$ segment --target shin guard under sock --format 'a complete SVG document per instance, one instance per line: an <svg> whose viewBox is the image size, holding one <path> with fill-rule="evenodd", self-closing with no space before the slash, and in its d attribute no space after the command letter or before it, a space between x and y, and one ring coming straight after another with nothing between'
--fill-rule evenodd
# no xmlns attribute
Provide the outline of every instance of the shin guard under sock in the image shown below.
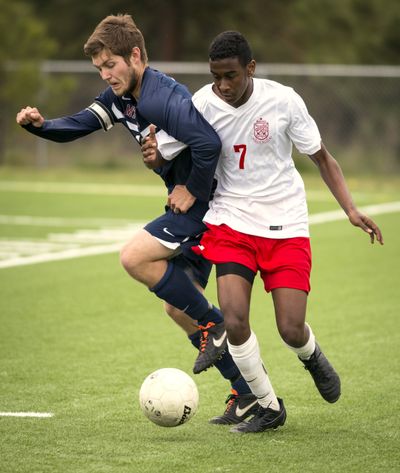
<svg viewBox="0 0 400 473"><path fill-rule="evenodd" d="M158 283L150 290L156 294L156 296L189 315L193 319L198 321L202 326L210 322L219 323L223 321L222 315L218 309L210 305L208 301L194 285L184 270L169 261L166 272Z"/></svg>

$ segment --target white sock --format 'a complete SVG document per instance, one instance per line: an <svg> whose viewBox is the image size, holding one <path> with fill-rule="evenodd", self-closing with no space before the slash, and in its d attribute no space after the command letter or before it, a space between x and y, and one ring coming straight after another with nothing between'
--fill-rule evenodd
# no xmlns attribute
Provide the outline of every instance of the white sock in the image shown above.
<svg viewBox="0 0 400 473"><path fill-rule="evenodd" d="M280 406L260 356L259 345L255 334L252 331L249 339L243 344L238 346L232 345L228 342L229 351L232 357L244 378L248 384L252 392L257 398L260 405L265 408L270 408L279 411Z"/></svg>
<svg viewBox="0 0 400 473"><path fill-rule="evenodd" d="M308 340L304 346L298 348L294 347L291 346L285 343L292 351L296 353L299 358L303 360L308 360L314 352L315 350L315 337L310 326L307 323L305 324L308 328L309 332L309 336Z"/></svg>

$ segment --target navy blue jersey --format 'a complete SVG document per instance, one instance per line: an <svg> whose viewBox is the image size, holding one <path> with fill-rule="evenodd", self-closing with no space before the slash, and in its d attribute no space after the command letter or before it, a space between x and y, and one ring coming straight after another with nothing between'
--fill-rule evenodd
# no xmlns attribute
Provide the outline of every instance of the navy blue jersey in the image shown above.
<svg viewBox="0 0 400 473"><path fill-rule="evenodd" d="M207 202L211 196L214 174L221 148L221 143L218 136L212 127L195 108L192 102L190 93L186 87L162 73L147 67L143 76L140 95L138 102L130 95L119 97L115 95L110 87L101 93L89 107L73 115L45 121L42 127L37 128L30 124L24 127L31 133L53 141L68 142L87 135L101 129L108 131L117 123L124 125L139 144L148 133L149 124L153 124L188 146L182 153L162 167L155 170L163 179L170 193L175 184L184 184L192 195L201 201Z"/></svg>

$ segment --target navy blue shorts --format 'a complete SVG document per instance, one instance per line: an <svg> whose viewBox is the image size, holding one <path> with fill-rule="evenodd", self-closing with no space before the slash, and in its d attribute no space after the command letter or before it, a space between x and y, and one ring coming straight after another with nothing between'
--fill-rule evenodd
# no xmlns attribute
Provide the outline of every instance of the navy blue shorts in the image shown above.
<svg viewBox="0 0 400 473"><path fill-rule="evenodd" d="M179 251L179 254L170 260L185 270L191 279L197 281L204 288L206 287L211 270L212 264L200 255L196 255L190 248L199 244L202 235L207 229L206 225L202 222L202 218L209 206L199 202L185 214L176 214L167 208L166 213L155 219L143 228L160 241L164 246Z"/></svg>

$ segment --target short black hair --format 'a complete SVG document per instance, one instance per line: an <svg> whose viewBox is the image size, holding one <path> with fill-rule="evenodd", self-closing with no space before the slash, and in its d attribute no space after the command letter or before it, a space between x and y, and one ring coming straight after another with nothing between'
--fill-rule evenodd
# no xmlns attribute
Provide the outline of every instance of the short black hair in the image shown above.
<svg viewBox="0 0 400 473"><path fill-rule="evenodd" d="M235 57L238 57L240 64L244 67L248 65L253 58L250 46L246 39L240 32L234 31L225 31L216 36L209 47L209 59L212 61Z"/></svg>

